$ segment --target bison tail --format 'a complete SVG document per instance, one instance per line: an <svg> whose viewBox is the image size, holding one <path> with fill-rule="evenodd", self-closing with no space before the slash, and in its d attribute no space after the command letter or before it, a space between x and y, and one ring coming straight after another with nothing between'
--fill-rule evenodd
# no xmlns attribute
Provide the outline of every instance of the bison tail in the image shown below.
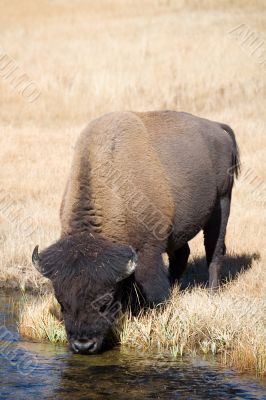
<svg viewBox="0 0 266 400"><path fill-rule="evenodd" d="M225 124L221 123L220 124L221 128L226 131L229 135L231 139L233 144L232 161L232 165L230 169L230 174L233 178L235 176L237 179L241 171L241 167L240 156L239 148L236 141L235 134L231 127Z"/></svg>

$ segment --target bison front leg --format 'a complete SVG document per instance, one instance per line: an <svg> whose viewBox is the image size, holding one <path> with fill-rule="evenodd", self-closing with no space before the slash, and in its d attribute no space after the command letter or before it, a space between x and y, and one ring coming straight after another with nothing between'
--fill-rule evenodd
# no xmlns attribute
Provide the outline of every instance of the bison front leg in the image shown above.
<svg viewBox="0 0 266 400"><path fill-rule="evenodd" d="M186 244L177 250L168 250L169 262L170 283L173 285L179 281L187 267L188 260L190 253L190 249L188 243L186 243Z"/></svg>
<svg viewBox="0 0 266 400"><path fill-rule="evenodd" d="M170 284L168 276L168 272L162 261L161 252L155 251L152 249L147 249L138 253L138 261L137 266L135 272L135 279L137 284L140 288L144 295L146 300L150 306L155 305L162 303L169 298L170 292Z"/></svg>

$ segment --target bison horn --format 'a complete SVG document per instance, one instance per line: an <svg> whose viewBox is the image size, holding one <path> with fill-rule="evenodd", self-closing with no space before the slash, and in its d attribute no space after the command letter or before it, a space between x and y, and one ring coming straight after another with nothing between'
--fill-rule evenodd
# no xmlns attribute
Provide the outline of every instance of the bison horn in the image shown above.
<svg viewBox="0 0 266 400"><path fill-rule="evenodd" d="M32 255L32 262L35 267L40 271L40 264L39 266L40 259L38 251L38 244L34 249Z"/></svg>
<svg viewBox="0 0 266 400"><path fill-rule="evenodd" d="M135 251L131 245L130 247L132 251L132 255L126 266L125 270L122 276L120 276L117 280L117 282L119 282L125 279L131 275L135 270L136 269L137 261L138 257L136 252Z"/></svg>

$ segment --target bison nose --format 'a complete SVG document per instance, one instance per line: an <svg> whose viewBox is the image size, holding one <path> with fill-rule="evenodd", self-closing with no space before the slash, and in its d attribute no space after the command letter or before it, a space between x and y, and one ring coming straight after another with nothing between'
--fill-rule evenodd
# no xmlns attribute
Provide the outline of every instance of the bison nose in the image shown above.
<svg viewBox="0 0 266 400"><path fill-rule="evenodd" d="M72 345L73 350L77 353L94 353L97 348L97 343L95 339L91 339L93 340L85 340L87 341L81 340L75 340Z"/></svg>

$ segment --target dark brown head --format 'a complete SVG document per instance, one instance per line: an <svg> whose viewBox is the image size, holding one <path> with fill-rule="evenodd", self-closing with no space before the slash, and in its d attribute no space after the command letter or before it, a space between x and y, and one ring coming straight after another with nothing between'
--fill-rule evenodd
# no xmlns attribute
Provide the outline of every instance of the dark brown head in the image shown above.
<svg viewBox="0 0 266 400"><path fill-rule="evenodd" d="M33 251L32 260L38 271L51 280L54 288L56 298L61 306L62 313L69 342L72 350L76 353L90 354L98 352L101 348L113 324L121 309L119 294L119 288L122 282L132 274L136 266L137 256L132 247L118 244L99 238L82 234L78 234L61 239L43 251L39 255L37 246Z"/></svg>

